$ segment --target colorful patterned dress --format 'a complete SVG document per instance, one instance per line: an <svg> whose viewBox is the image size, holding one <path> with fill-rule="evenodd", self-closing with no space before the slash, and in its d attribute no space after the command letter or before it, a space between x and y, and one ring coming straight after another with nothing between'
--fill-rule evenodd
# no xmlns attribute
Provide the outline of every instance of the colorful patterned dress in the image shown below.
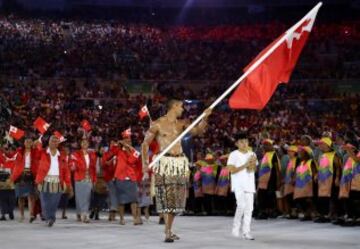
<svg viewBox="0 0 360 249"><path fill-rule="evenodd" d="M268 185L270 178L273 165L272 161L275 154L275 151L270 151L272 152L266 152L261 161L261 162L258 173L258 189L268 189Z"/></svg>
<svg viewBox="0 0 360 249"><path fill-rule="evenodd" d="M331 190L333 181L334 163L335 152L334 151L332 152L327 152L322 154L319 160L318 184L318 196L321 197L330 197L331 195Z"/></svg>
<svg viewBox="0 0 360 249"><path fill-rule="evenodd" d="M351 182L351 191L360 191L360 162L358 162L354 165L352 181ZM360 151L357 155L358 158L360 158Z"/></svg>
<svg viewBox="0 0 360 249"><path fill-rule="evenodd" d="M227 164L228 155L224 155L219 158L221 163L221 167L222 167L220 172L216 188L216 195L225 197L228 195L230 187L230 173L228 169L226 168Z"/></svg>
<svg viewBox="0 0 360 249"><path fill-rule="evenodd" d="M355 160L350 157L349 157L343 166L342 170L342 174L340 182L340 185L339 198L348 198L351 188L351 184L354 173L354 172L356 165L356 164Z"/></svg>
<svg viewBox="0 0 360 249"><path fill-rule="evenodd" d="M294 186L293 181L295 175L295 171L297 158L295 157L296 158L291 158L288 163L286 169L285 176L284 195L285 196L291 194L293 194L294 190Z"/></svg>
<svg viewBox="0 0 360 249"><path fill-rule="evenodd" d="M296 169L294 193L294 199L305 198L313 197L313 183L312 170L311 166L314 160L310 159L305 162L306 161L302 161L298 167Z"/></svg>
<svg viewBox="0 0 360 249"><path fill-rule="evenodd" d="M201 160L200 160L195 163L196 167L195 174L194 172L193 179L193 184L194 194L195 198L198 198L203 197L202 187L201 170L200 172L201 166L206 164L207 163Z"/></svg>
<svg viewBox="0 0 360 249"><path fill-rule="evenodd" d="M200 172L201 170L202 189L203 194L211 195L215 195L216 181L217 167L216 163L212 162L205 162L205 164L201 165Z"/></svg>

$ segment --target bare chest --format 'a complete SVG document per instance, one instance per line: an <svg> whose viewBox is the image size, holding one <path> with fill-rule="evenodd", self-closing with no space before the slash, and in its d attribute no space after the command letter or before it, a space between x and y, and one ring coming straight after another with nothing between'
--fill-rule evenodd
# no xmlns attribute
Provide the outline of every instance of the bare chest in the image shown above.
<svg viewBox="0 0 360 249"><path fill-rule="evenodd" d="M159 129L158 138L161 139L171 139L178 136L183 130L183 126L182 124L178 122L174 123L162 122L160 125Z"/></svg>

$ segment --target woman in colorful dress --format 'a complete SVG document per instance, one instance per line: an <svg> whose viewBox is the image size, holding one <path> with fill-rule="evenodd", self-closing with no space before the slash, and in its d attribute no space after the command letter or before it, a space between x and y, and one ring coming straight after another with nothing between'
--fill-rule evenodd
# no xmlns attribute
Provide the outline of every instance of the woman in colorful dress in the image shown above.
<svg viewBox="0 0 360 249"><path fill-rule="evenodd" d="M344 217L340 217L338 224L346 226L352 226L356 225L356 219L360 217L360 214L358 208L360 204L360 152L358 149L358 141L352 141L343 146L347 158L343 166L342 170L342 174L340 184L339 198L342 204L343 212ZM347 215L347 219L345 219L345 215Z"/></svg>
<svg viewBox="0 0 360 249"><path fill-rule="evenodd" d="M282 175L281 174L281 166L279 158L276 151L274 147L274 142L270 139L266 139L262 141L264 153L258 170L258 177L257 194L259 214L258 213L257 219L276 218L278 214L277 205L277 193L281 188Z"/></svg>
<svg viewBox="0 0 360 249"><path fill-rule="evenodd" d="M295 184L293 197L295 202L297 203L304 215L300 220L303 221L312 220L311 213L313 210L313 205L314 187L313 183L316 181L317 175L317 168L314 160L313 159L313 153L312 149L308 146L301 146L298 151L299 155L300 163L296 165L295 174Z"/></svg>
<svg viewBox="0 0 360 249"><path fill-rule="evenodd" d="M293 199L295 180L295 173L296 165L298 164L298 160L297 155L298 149L296 146L292 145L287 148L287 153L289 158L285 171L284 187L285 207L286 217L289 219L293 219L297 218L295 205L294 204Z"/></svg>
<svg viewBox="0 0 360 249"><path fill-rule="evenodd" d="M214 199L216 184L217 165L216 162L214 155L208 153L205 157L204 161L200 166L202 190L202 192L204 195L204 204L207 215L209 215L213 214L214 208Z"/></svg>
<svg viewBox="0 0 360 249"><path fill-rule="evenodd" d="M318 146L322 153L323 154L319 157L318 186L318 196L317 205L319 216L314 222L321 223L330 222L334 217L337 212L336 207L340 206L339 205L339 199L338 201L340 179L342 164L341 160L334 150L332 141L330 137L324 137L317 142Z"/></svg>
<svg viewBox="0 0 360 249"><path fill-rule="evenodd" d="M218 160L220 168L219 176L218 176L216 189L215 191L217 198L216 202L217 206L217 211L224 215L227 215L230 211L231 210L230 205L229 195L230 189L230 171L225 167L227 166L228 154L225 154L220 156Z"/></svg>

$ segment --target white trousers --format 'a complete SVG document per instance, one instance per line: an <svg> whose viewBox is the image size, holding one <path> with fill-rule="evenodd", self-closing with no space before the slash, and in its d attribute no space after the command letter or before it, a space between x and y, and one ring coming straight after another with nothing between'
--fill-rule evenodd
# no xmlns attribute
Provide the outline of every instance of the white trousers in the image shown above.
<svg viewBox="0 0 360 249"><path fill-rule="evenodd" d="M237 206L234 218L233 225L233 233L235 234L239 234L242 225L242 234L246 234L250 233L250 228L254 203L254 193L252 193L241 191L235 191L235 194Z"/></svg>

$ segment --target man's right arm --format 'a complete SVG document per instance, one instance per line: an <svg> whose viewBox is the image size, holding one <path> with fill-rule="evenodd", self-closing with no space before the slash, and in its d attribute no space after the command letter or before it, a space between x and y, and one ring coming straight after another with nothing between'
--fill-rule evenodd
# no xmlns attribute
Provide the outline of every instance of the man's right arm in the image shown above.
<svg viewBox="0 0 360 249"><path fill-rule="evenodd" d="M144 140L141 147L141 153L142 159L143 171L144 173L148 171L149 162L149 158L148 153L150 143L151 143L156 136L158 132L158 125L155 123L153 123L147 132L146 132Z"/></svg>

